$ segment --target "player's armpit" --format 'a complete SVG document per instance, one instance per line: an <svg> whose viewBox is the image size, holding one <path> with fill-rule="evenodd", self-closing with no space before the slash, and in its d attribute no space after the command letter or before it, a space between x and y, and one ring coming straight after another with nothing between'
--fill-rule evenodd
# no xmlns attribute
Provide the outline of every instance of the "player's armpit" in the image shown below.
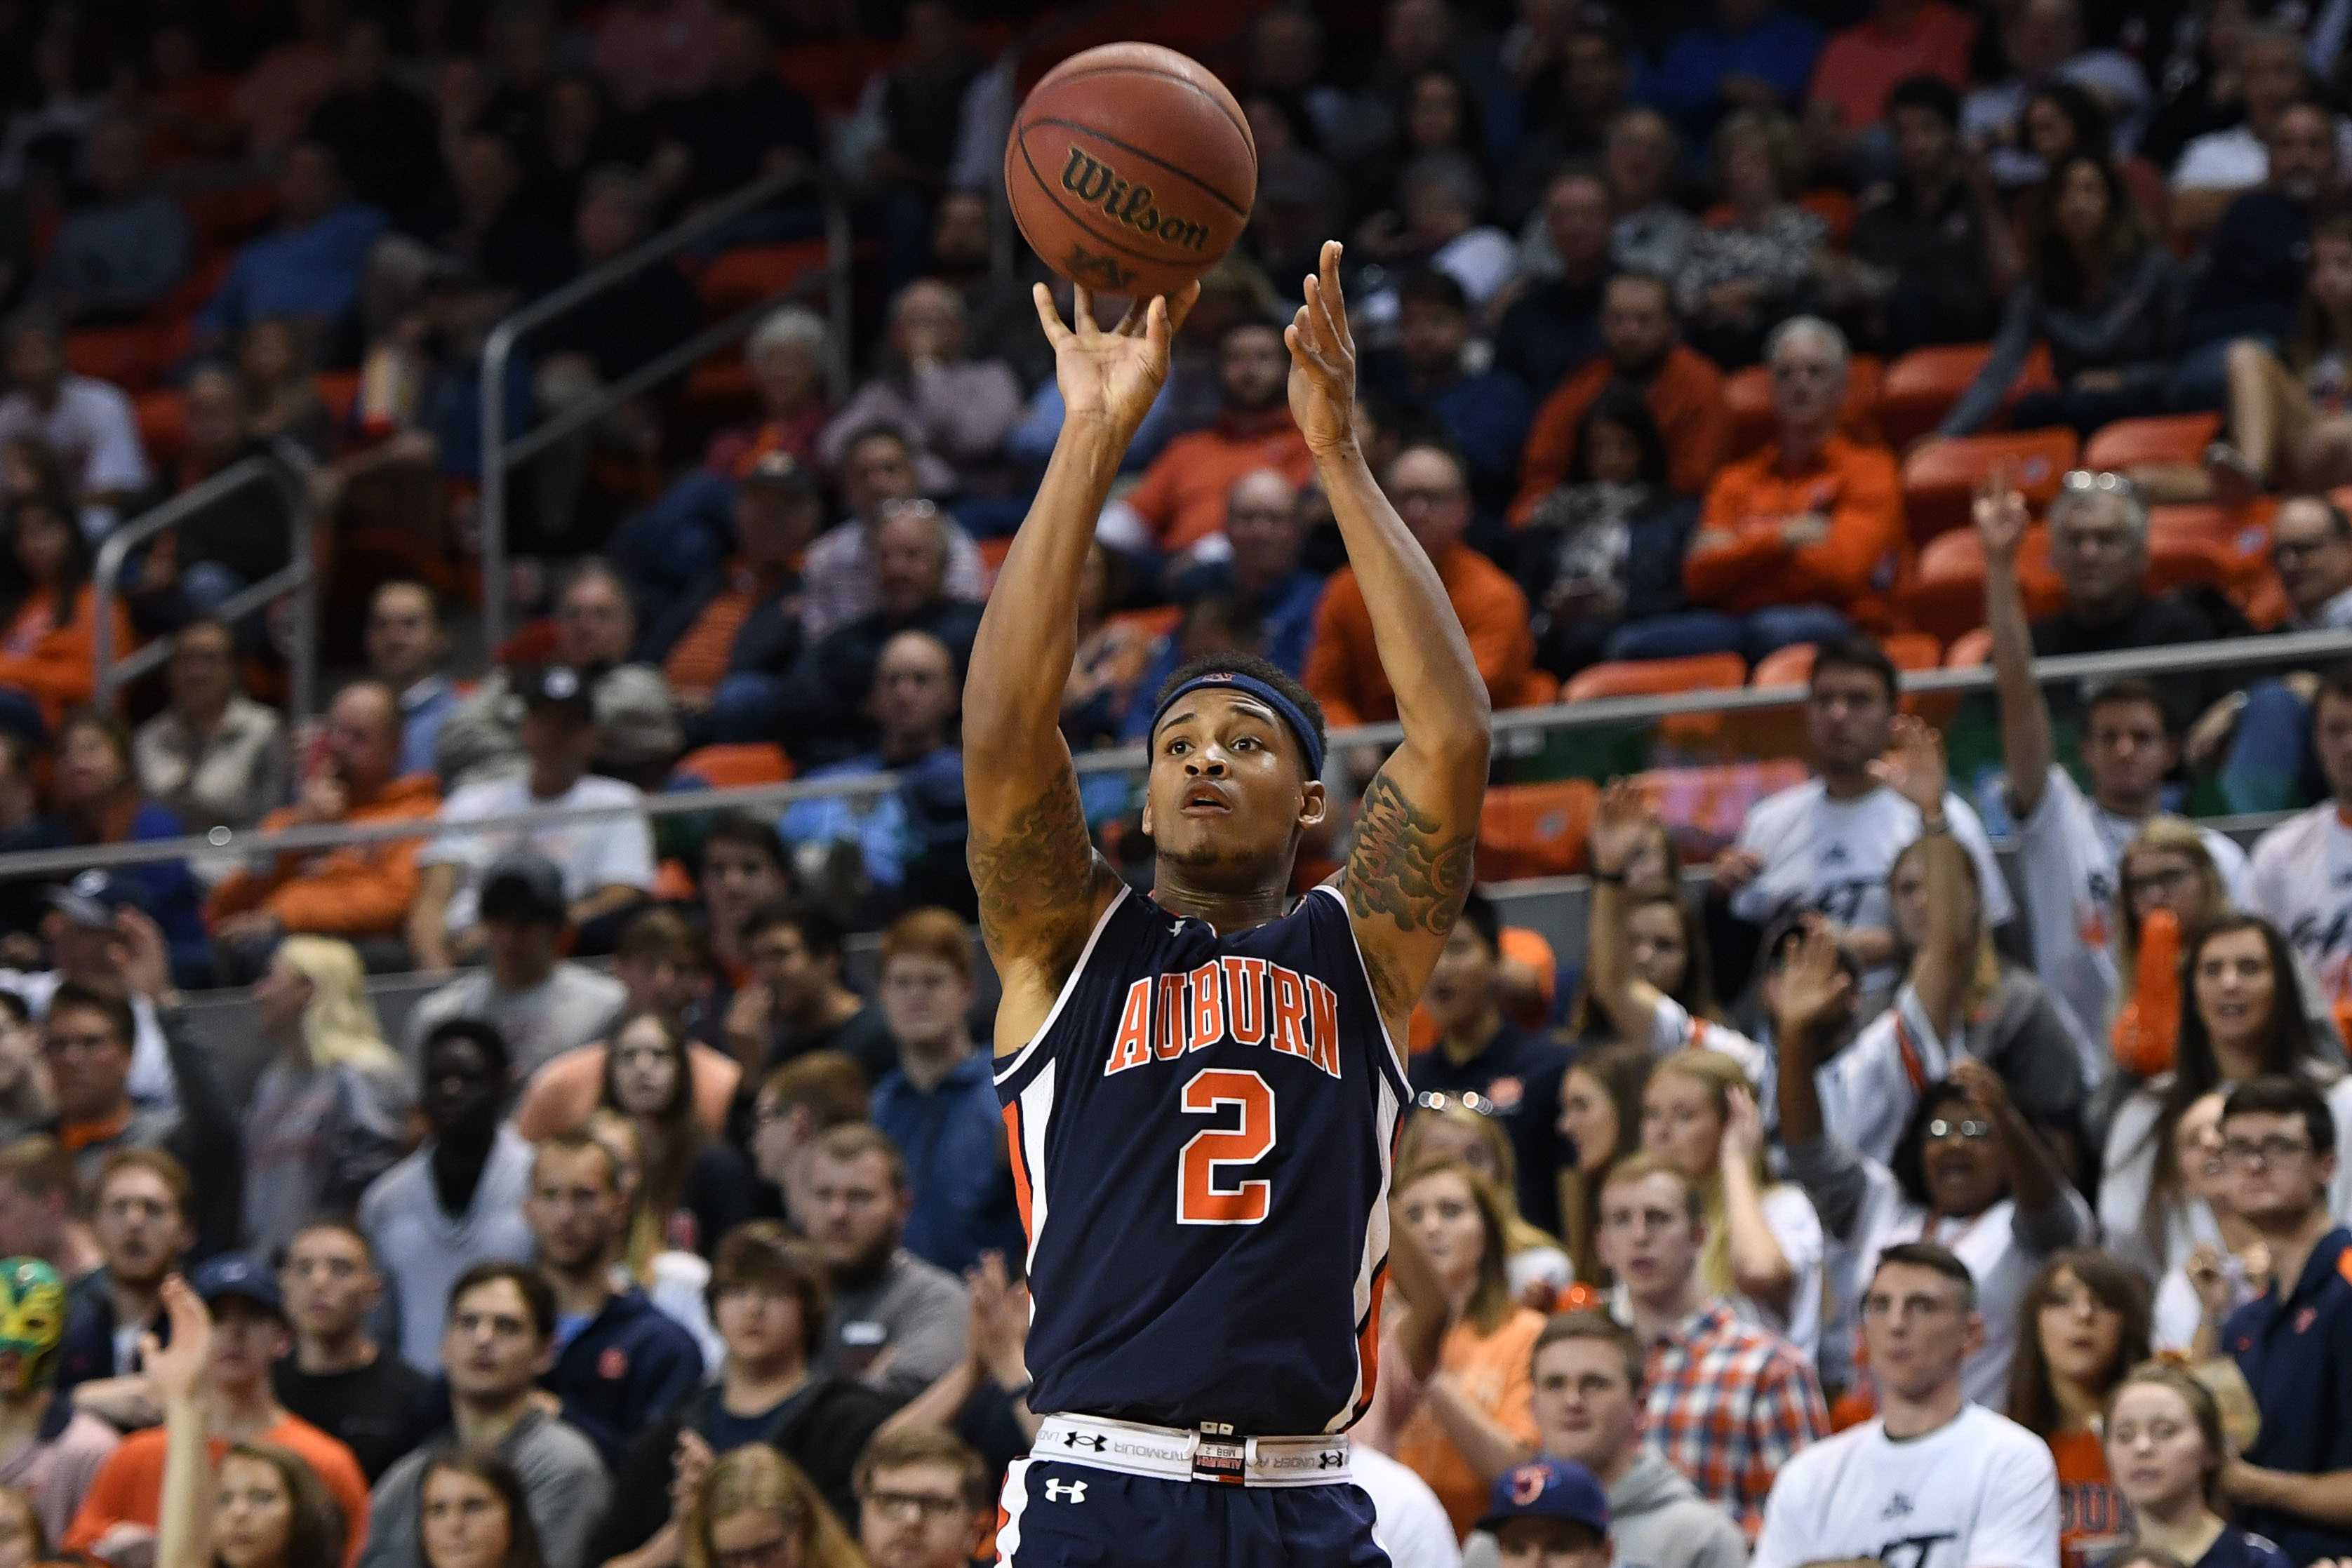
<svg viewBox="0 0 2352 1568"><path fill-rule="evenodd" d="M1338 881L1382 1009L1400 1015L1413 1007L1471 888L1475 842L1475 796L1471 802L1466 823L1406 792L1394 759L1372 778L1363 795L1349 859Z"/></svg>
<svg viewBox="0 0 2352 1568"><path fill-rule="evenodd" d="M1049 773L1033 796L1002 812L972 810L966 857L977 896L983 941L1000 967L1016 964L1027 967L1056 989L1075 965L1116 878L1096 855L1087 826L1075 774L1066 766Z"/></svg>

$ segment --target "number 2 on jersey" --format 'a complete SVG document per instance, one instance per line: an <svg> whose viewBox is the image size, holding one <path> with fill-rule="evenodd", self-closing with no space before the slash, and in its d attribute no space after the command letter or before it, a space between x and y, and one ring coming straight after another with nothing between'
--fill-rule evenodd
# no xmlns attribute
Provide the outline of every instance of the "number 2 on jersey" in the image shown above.
<svg viewBox="0 0 2352 1568"><path fill-rule="evenodd" d="M1255 1071L1215 1068L1200 1071L1185 1084L1181 1100L1184 1113L1214 1114L1230 1105L1240 1109L1238 1124L1231 1127L1214 1127L1196 1133L1183 1145L1180 1163L1179 1223L1192 1225L1249 1225L1264 1221L1270 1207L1270 1182L1263 1178L1227 1180L1218 1167L1255 1164L1274 1147L1276 1131L1273 1090Z"/></svg>

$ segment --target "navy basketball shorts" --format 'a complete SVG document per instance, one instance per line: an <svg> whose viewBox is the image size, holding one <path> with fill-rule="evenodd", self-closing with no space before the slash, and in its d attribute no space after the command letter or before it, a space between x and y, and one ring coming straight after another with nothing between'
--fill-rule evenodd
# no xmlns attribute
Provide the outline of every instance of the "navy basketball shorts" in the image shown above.
<svg viewBox="0 0 2352 1568"><path fill-rule="evenodd" d="M1060 1460L1026 1458L1012 1465L1002 1498L998 1547L1000 1568L1391 1568L1391 1560L1373 1537L1374 1510L1370 1495L1350 1481L1314 1486L1255 1487L1139 1475Z"/></svg>

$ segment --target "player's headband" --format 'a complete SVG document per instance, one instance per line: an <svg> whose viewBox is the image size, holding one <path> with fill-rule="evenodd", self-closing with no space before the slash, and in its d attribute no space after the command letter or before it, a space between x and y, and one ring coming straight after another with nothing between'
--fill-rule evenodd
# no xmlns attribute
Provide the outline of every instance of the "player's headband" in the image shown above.
<svg viewBox="0 0 2352 1568"><path fill-rule="evenodd" d="M1237 671L1213 671L1193 678L1176 688L1158 706L1150 730L1155 734L1159 724L1180 699L1199 689L1211 687L1243 693L1266 705L1280 717L1300 745L1307 762L1306 775L1310 780L1321 778L1324 765L1324 747L1306 713L1273 685Z"/></svg>

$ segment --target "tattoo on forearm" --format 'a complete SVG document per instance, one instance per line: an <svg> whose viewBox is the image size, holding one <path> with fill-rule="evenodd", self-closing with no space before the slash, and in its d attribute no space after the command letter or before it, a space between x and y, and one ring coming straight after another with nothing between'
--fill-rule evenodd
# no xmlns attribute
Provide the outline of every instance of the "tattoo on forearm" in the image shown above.
<svg viewBox="0 0 2352 1568"><path fill-rule="evenodd" d="M1402 932L1444 936L1459 915L1472 883L1475 831L1448 834L1445 822L1417 807L1393 780L1381 773L1366 788L1342 886L1353 916L1360 920L1386 914ZM1386 991L1407 988L1382 965L1376 977Z"/></svg>
<svg viewBox="0 0 2352 1568"><path fill-rule="evenodd" d="M1004 954L1011 945L1060 946L1072 931L1082 935L1089 925L1094 855L1075 776L1065 769L1045 785L1038 796L993 832L974 827L968 841L967 862L977 894L982 933L992 953Z"/></svg>

